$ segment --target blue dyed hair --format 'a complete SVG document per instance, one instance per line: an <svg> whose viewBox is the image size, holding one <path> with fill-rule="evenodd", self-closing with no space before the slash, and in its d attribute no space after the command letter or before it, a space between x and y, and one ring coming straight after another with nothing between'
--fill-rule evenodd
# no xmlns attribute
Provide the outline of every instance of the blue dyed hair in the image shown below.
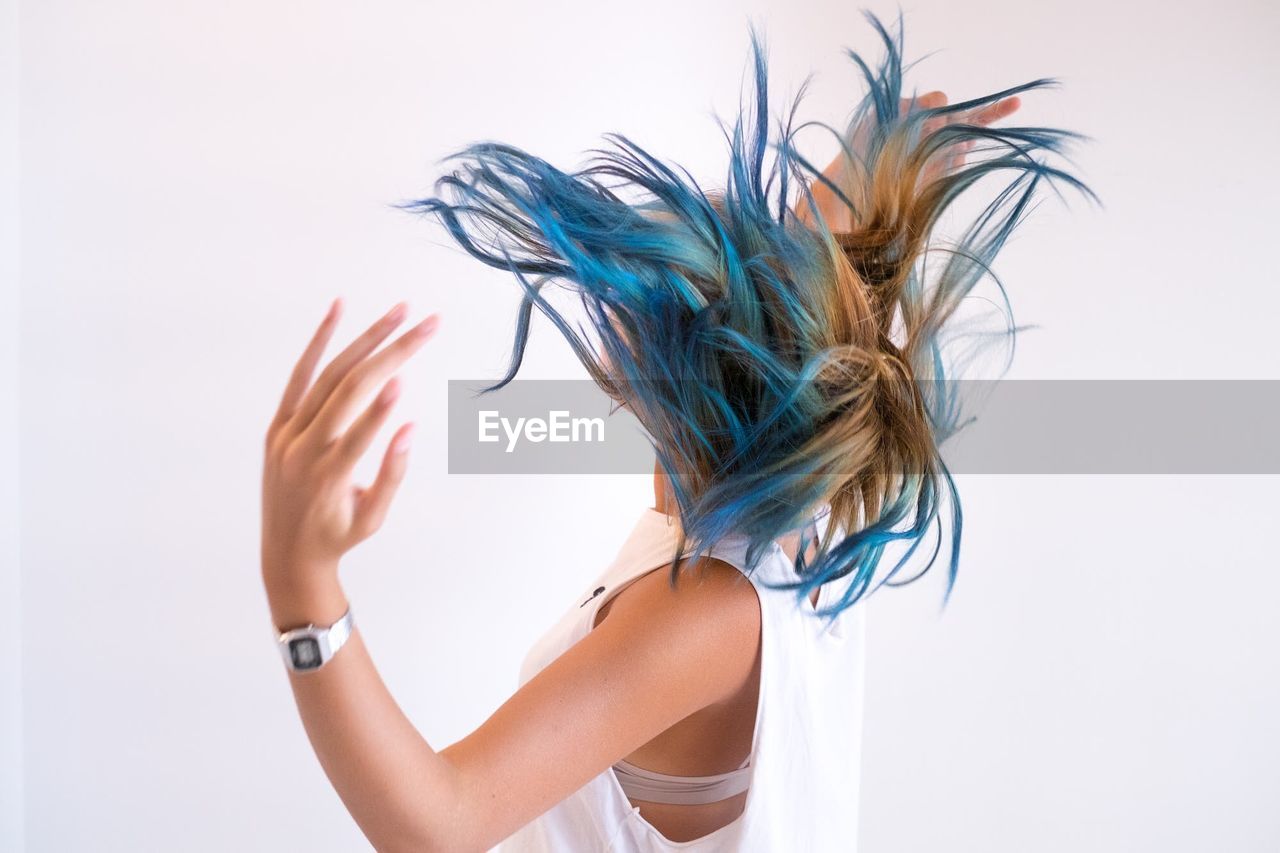
<svg viewBox="0 0 1280 853"><path fill-rule="evenodd" d="M1011 318L1005 291L989 266L1042 185L1067 184L1098 200L1081 181L1035 156L1060 153L1079 134L1047 127L994 127L963 121L963 114L1021 92L1058 85L1048 77L946 107L902 109L902 13L895 38L872 13L865 13L886 49L875 71L856 52L847 51L868 87L843 133L816 121L840 141L839 169L818 170L793 147L802 86L771 143L766 60L756 28L750 28L755 86L731 129L720 123L730 150L725 188L705 191L685 169L657 158L623 135L610 133L587 167L568 173L514 146L492 141L474 143L445 158L459 165L437 181L434 196L398 206L437 217L457 243L480 262L513 272L523 291L509 368L490 391L508 384L520 369L535 307L561 331L597 384L628 406L647 430L680 512L682 537L671 567L674 583L681 556L702 553L728 533L748 536L751 566L777 538L804 525L815 509L830 503L832 520L811 561L802 540L790 588L799 602L821 584L851 576L840 599L818 613L831 618L882 584L899 585L917 579L935 563L943 543L943 504L951 508L947 597L957 573L962 516L956 487L937 447L964 424L949 384L956 366L944 339L961 302L985 275L996 281L1005 317ZM951 246L930 246L932 227L955 199L987 175L1012 176ZM553 281L577 291L599 347L546 300L541 289ZM923 568L908 578L899 576L934 525L939 536ZM883 550L897 540L906 552L877 580ZM926 277L925 256L941 251L946 259ZM1002 333L1011 343L1015 328L1010 321Z"/></svg>

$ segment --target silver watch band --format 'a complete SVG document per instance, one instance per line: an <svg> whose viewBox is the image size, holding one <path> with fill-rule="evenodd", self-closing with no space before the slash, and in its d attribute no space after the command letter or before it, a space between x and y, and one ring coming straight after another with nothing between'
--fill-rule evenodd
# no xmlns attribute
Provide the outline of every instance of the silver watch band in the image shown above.
<svg viewBox="0 0 1280 853"><path fill-rule="evenodd" d="M296 672L309 672L320 668L331 659L350 637L354 624L352 611L349 605L347 610L338 621L329 626L318 626L311 624L277 634L277 641L287 667Z"/></svg>

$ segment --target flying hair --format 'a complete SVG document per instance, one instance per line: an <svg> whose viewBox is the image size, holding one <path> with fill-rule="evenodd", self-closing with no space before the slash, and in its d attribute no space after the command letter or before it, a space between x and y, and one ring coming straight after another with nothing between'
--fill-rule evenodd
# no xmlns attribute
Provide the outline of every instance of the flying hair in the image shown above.
<svg viewBox="0 0 1280 853"><path fill-rule="evenodd" d="M513 273L522 291L509 367L488 393L514 380L522 363L535 307L561 332L596 384L629 408L647 432L679 512L681 536L670 567L674 584L682 557L702 554L726 535L746 536L752 568L777 538L803 526L817 508L830 504L830 520L810 560L804 538L795 561L796 581L769 586L794 592L798 604L821 584L848 577L840 598L815 612L830 619L882 585L909 584L934 566L948 538L946 603L956 582L963 520L959 495L938 447L964 425L953 382L968 359L959 357L956 311L981 279L994 280L1005 325L995 337L1011 343L1016 330L1004 286L990 269L993 260L1043 188L1067 185L1098 201L1086 184L1040 155L1060 155L1083 135L1056 128L927 121L973 110L1010 96L1059 84L1046 77L952 105L902 109L902 14L893 36L871 12L863 12L884 45L884 58L874 70L856 51L846 51L867 87L842 134L821 122L795 123L808 80L770 133L767 63L761 37L751 26L753 86L732 127L720 124L730 151L725 185L705 191L680 165L662 161L622 134L609 133L583 169L567 172L511 144L475 142L441 160L456 166L437 180L433 196L396 206L436 217L456 243L481 262ZM984 209L947 244L930 242L941 215L988 176L1004 181ZM824 128L840 141L842 169L825 175L795 149L795 135L809 126ZM567 319L542 293L552 283L577 293L591 332ZM906 548L886 571L880 571L885 548L896 541ZM823 216L813 194L820 187L840 214Z"/></svg>

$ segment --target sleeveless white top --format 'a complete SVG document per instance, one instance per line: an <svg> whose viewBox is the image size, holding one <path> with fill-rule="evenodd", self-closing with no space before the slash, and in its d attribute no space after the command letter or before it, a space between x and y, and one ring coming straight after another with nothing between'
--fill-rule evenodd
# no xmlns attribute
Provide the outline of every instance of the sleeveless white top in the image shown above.
<svg viewBox="0 0 1280 853"><path fill-rule="evenodd" d="M678 843L667 839L631 805L611 767L496 847L502 853L578 853L583 850L634 853L737 851L745 853L792 850L851 853L857 848L863 704L865 621L862 602L843 611L827 629L825 619L814 616L810 601L797 602L793 591L767 589L761 582L795 581L793 563L776 543L749 574L745 560L746 538L734 536L721 541L708 553L742 570L755 586L761 606L761 663L759 695L750 763L752 773L743 813L731 823L697 839ZM667 569L679 538L675 519L646 508L612 564L574 599L564 617L531 648L520 670L522 685L591 630L598 609L627 585L653 569ZM849 578L821 586L817 607L837 601ZM826 532L827 508L815 520L820 535Z"/></svg>

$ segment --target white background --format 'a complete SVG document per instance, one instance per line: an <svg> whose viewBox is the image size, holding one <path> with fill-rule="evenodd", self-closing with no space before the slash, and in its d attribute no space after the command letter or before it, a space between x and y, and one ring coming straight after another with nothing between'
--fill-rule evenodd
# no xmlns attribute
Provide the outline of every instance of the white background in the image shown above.
<svg viewBox="0 0 1280 853"><path fill-rule="evenodd" d="M881 54L855 3L707 2L485 4L6 0L0 5L3 203L0 207L0 501L0 848L18 851L235 851L368 849L311 754L271 638L256 562L261 439L291 365L335 294L348 300L343 342L400 299L443 316L440 333L402 372L408 388L378 446L407 418L419 424L410 473L384 530L345 561L344 582L383 677L430 743L443 748L476 727L511 693L524 651L614 553L649 494L649 479L449 478L441 412L448 378L494 377L505 362L518 290L509 279L466 258L431 225L387 206L429 191L440 157L476 138L511 141L568 168L613 129L717 182L725 151L710 113L731 114L747 58L749 18L765 24L779 105L812 69L818 73L801 116L839 124L860 90L843 47ZM939 619L940 576L872 599L861 842L863 851L1263 851L1280 849L1280 562L1275 555L1275 477L962 477L967 539L953 606ZM1266 3L926 2L906 5L908 60L938 51L910 72L907 84L965 99L1048 75L1064 86L1026 95L1019 122L1067 127L1094 136L1075 161L1107 208L1048 197L996 263L1021 322L1041 325L1021 338L1012 378L1280 378L1275 338L1276 44L1280 14ZM584 375L548 324L538 324L526 370L530 378ZM835 150L814 132L813 157Z"/></svg>

